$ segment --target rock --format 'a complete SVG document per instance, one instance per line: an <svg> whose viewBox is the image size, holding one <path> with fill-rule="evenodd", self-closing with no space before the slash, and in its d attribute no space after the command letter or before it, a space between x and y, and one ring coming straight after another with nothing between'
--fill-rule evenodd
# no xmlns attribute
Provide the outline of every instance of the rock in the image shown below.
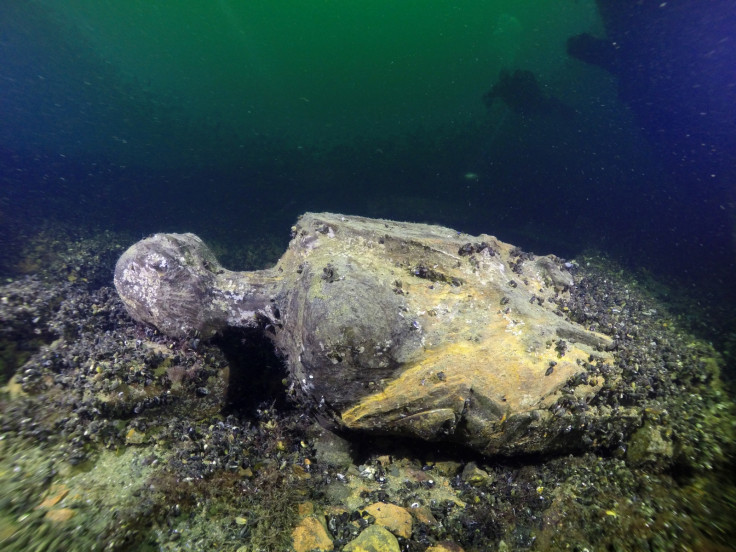
<svg viewBox="0 0 736 552"><path fill-rule="evenodd" d="M430 508L425 506L417 506L416 508L412 508L412 513L414 517L418 523L432 526L438 524L437 520L432 513Z"/></svg>
<svg viewBox="0 0 736 552"><path fill-rule="evenodd" d="M298 503L297 507L298 515L301 517L305 517L314 514L314 504L311 502Z"/></svg>
<svg viewBox="0 0 736 552"><path fill-rule="evenodd" d="M58 509L53 509L46 512L44 516L44 519L54 523L62 523L66 522L70 520L75 516L77 512L70 508L62 508Z"/></svg>
<svg viewBox="0 0 736 552"><path fill-rule="evenodd" d="M386 528L398 537L409 538L412 533L412 516L408 511L401 507L393 504L381 502L377 502L365 507L363 511L371 515L375 518L375 523Z"/></svg>
<svg viewBox="0 0 736 552"><path fill-rule="evenodd" d="M296 552L307 552L320 551L327 552L333 550L334 546L332 540L321 522L313 516L307 516L302 519L292 532L292 537L293 547Z"/></svg>
<svg viewBox="0 0 736 552"><path fill-rule="evenodd" d="M125 440L127 444L135 445L142 444L145 442L146 437L145 433L139 432L135 428L131 428L126 435Z"/></svg>
<svg viewBox="0 0 736 552"><path fill-rule="evenodd" d="M461 479L468 484L475 487L483 486L493 481L487 472L481 469L473 462L469 462L465 467L461 475Z"/></svg>
<svg viewBox="0 0 736 552"><path fill-rule="evenodd" d="M315 429L310 431L312 435L315 449L315 456L318 461L342 470L347 470L352 464L351 447L349 442L328 429L323 428L315 423Z"/></svg>
<svg viewBox="0 0 736 552"><path fill-rule="evenodd" d="M121 256L115 269L115 285L130 315L170 335L210 337L228 327L266 328L288 364L292 390L340 428L461 443L488 455L544 452L584 448L581 432L597 417L595 409L587 409L585 420L572 418L565 408L554 408L560 399L585 405L603 385L599 379L571 378L582 373L591 353L606 362L611 339L563 319L552 300L575 282L562 263L553 256L535 257L485 234L474 238L443 227L310 212L299 219L287 251L273 269L250 272L232 272L221 267L210 250L194 234L157 234L134 245Z"/></svg>
<svg viewBox="0 0 736 552"><path fill-rule="evenodd" d="M463 548L451 541L444 541L436 544L427 548L425 552L464 552Z"/></svg>
<svg viewBox="0 0 736 552"><path fill-rule="evenodd" d="M69 488L65 485L53 485L48 492L48 496L34 509L44 509L51 508L55 506L62 500L66 497L69 492Z"/></svg>
<svg viewBox="0 0 736 552"><path fill-rule="evenodd" d="M435 463L434 468L437 472L448 477L452 477L458 473L462 467L462 463L454 460L443 460Z"/></svg>
<svg viewBox="0 0 736 552"><path fill-rule="evenodd" d="M658 465L665 466L671 463L674 452L674 448L671 439L665 438L662 434L662 428L656 427L650 422L647 422L633 434L629 441L626 457L629 464L638 467L649 465L653 466Z"/></svg>
<svg viewBox="0 0 736 552"><path fill-rule="evenodd" d="M363 531L353 540L344 546L344 552L400 552L399 544L395 536L389 531L383 527L377 525L373 525L368 527Z"/></svg>

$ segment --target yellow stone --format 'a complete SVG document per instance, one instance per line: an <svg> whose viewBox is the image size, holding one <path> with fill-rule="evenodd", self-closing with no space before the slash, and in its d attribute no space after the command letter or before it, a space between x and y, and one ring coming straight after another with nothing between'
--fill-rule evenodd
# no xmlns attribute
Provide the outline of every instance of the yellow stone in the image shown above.
<svg viewBox="0 0 736 552"><path fill-rule="evenodd" d="M395 536L385 528L378 525L373 525L368 527L357 537L343 548L344 552L400 552L399 544Z"/></svg>
<svg viewBox="0 0 736 552"><path fill-rule="evenodd" d="M142 444L145 440L145 434L138 431L133 428L132 427L126 435L126 444Z"/></svg>
<svg viewBox="0 0 736 552"><path fill-rule="evenodd" d="M451 541L443 541L427 548L426 552L464 552L463 548Z"/></svg>
<svg viewBox="0 0 736 552"><path fill-rule="evenodd" d="M69 508L63 508L50 510L44 516L46 520L59 523L68 521L76 515L76 511Z"/></svg>
<svg viewBox="0 0 736 552"><path fill-rule="evenodd" d="M297 464L292 466L292 472L295 478L300 480L304 480L311 479L311 474L303 467Z"/></svg>
<svg viewBox="0 0 736 552"><path fill-rule="evenodd" d="M389 503L377 502L366 507L363 511L375 517L377 525L383 526L397 536L405 538L410 538L412 531L412 516L407 510L399 506Z"/></svg>
<svg viewBox="0 0 736 552"><path fill-rule="evenodd" d="M434 525L438 522L429 508L425 506L419 506L421 507L411 509L416 520L420 523L428 525Z"/></svg>
<svg viewBox="0 0 736 552"><path fill-rule="evenodd" d="M378 463L384 468L391 464L391 457L388 455L382 455L377 458Z"/></svg>
<svg viewBox="0 0 736 552"><path fill-rule="evenodd" d="M8 393L10 399L14 400L27 394L23 390L21 384L14 379L16 378L10 378L6 385L1 389Z"/></svg>
<svg viewBox="0 0 736 552"><path fill-rule="evenodd" d="M325 552L332 551L334 547L332 540L328 534L326 529L320 521L313 516L309 516L302 519L292 532L293 547L296 552L309 552L318 551Z"/></svg>
<svg viewBox="0 0 736 552"><path fill-rule="evenodd" d="M50 508L54 506L64 498L69 493L69 489L64 485L55 485L50 489L49 494L36 508L37 509Z"/></svg>
<svg viewBox="0 0 736 552"><path fill-rule="evenodd" d="M302 517L310 515L314 513L314 504L311 502L304 502L298 504L298 516Z"/></svg>

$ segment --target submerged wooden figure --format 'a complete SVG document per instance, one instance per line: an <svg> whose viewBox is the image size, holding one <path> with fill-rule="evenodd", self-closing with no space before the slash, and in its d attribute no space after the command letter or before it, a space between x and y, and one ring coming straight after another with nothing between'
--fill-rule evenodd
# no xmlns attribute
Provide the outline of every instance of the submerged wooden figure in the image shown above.
<svg viewBox="0 0 736 552"><path fill-rule="evenodd" d="M117 262L114 285L132 317L172 336L208 338L228 327L265 327L288 365L291 389L344 429L461 443L488 455L544 452L584 448L611 415L606 409L587 405L601 387L604 379L592 374L610 359L610 339L566 320L556 303L575 283L564 263L554 256L532 256L489 235L469 236L444 227L321 213L307 213L296 222L288 249L272 269L239 273L224 269L204 243L194 234L157 234L132 245Z"/></svg>

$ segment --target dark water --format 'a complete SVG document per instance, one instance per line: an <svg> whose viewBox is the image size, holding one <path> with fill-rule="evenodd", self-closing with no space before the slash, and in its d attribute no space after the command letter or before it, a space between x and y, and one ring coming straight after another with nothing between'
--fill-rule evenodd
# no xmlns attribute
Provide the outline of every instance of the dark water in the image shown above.
<svg viewBox="0 0 736 552"><path fill-rule="evenodd" d="M323 210L444 224L472 233L486 232L534 251L571 257L593 248L693 290L713 305L733 300L736 145L736 9L732 1L618 2L583 0L387 2L188 0L179 2L70 0L64 2L4 0L0 7L0 237L8 245L45 220L127 231L138 236L165 230L191 230L208 239L244 243L264 235L279 236L285 245L291 223L305 210ZM582 32L608 38L616 53L606 69L567 55L567 39ZM543 102L537 106L520 88L486 106L482 98L499 79L500 70L532 72ZM9 271L9 246L1 269Z"/></svg>

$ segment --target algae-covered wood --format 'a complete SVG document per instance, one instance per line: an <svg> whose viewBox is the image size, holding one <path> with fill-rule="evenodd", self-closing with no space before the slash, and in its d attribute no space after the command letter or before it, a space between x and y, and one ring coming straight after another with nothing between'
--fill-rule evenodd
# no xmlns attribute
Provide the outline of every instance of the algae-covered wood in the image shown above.
<svg viewBox="0 0 736 552"><path fill-rule="evenodd" d="M135 244L121 257L116 269L115 284L131 315L174 336L198 332L207 337L229 326L268 326L274 343L288 364L292 388L344 428L463 443L489 455L547 451L570 445L587 425L605 421L598 409L585 407L585 417L571 417L556 407L563 396L583 406L598 392L603 379L582 377L593 354L598 364L607 361L610 339L565 320L555 302L575 282L563 263L554 256L535 257L489 235L469 236L444 227L321 213L306 213L292 229L293 237L286 252L271 270L235 273L222 268L200 239L190 234L159 234Z"/></svg>

